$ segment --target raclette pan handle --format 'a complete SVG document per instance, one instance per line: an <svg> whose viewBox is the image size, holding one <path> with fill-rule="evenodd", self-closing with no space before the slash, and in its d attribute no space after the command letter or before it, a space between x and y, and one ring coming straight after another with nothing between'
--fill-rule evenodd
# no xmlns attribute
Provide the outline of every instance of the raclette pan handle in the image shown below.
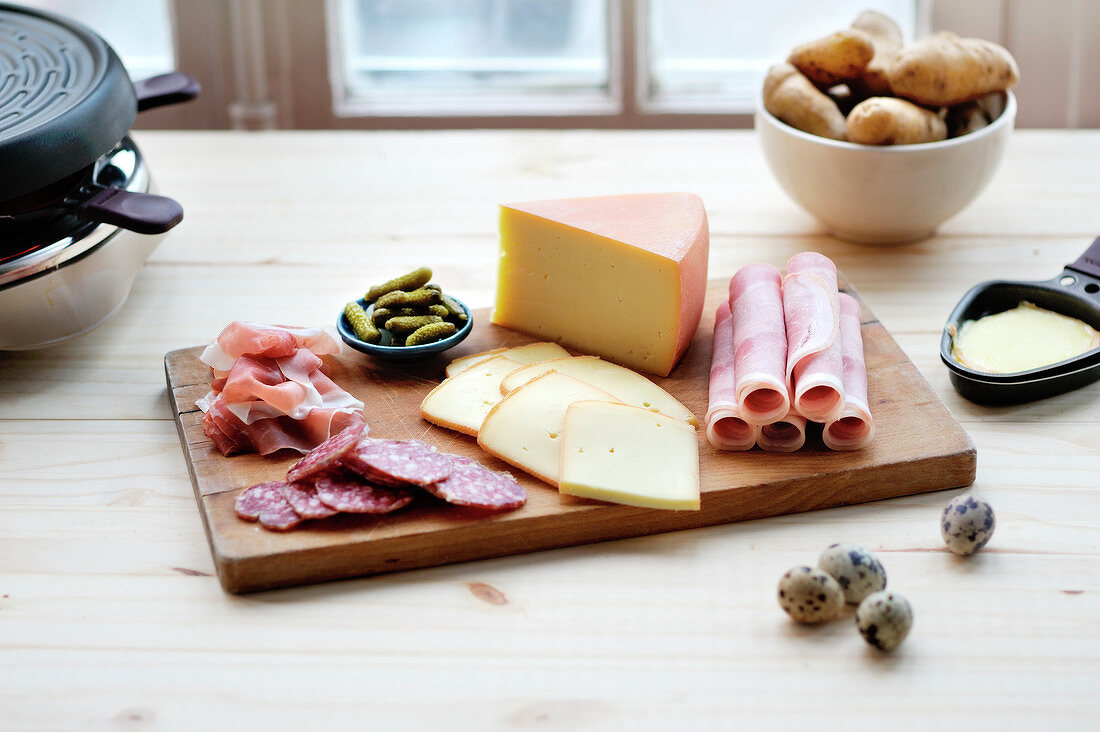
<svg viewBox="0 0 1100 732"><path fill-rule="evenodd" d="M1067 268L1095 278L1100 279L1100 237L1098 237L1084 253L1073 263L1067 266Z"/></svg>
<svg viewBox="0 0 1100 732"><path fill-rule="evenodd" d="M99 190L86 200L74 207L73 213L84 220L110 224L142 234L157 234L165 232L177 225L183 219L183 210L181 205L173 199L159 195L127 191L122 189L107 187Z"/></svg>
<svg viewBox="0 0 1100 732"><path fill-rule="evenodd" d="M137 101L137 111L141 112L152 108L189 101L197 97L201 91L201 85L196 79L187 74L179 72L171 72L135 82L133 86Z"/></svg>

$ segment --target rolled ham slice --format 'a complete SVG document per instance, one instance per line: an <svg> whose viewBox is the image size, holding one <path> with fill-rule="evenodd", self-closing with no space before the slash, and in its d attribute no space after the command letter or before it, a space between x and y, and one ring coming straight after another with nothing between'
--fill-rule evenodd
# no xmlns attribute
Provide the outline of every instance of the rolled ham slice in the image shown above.
<svg viewBox="0 0 1100 732"><path fill-rule="evenodd" d="M826 446L834 450L849 450L860 449L870 443L874 436L875 428L870 411L868 396L868 381L860 323L860 306L854 298L845 293L839 293L840 334L843 368L843 382L845 401L839 416L825 424L823 430L823 440Z"/></svg>
<svg viewBox="0 0 1100 732"><path fill-rule="evenodd" d="M749 450L755 443L759 429L742 418L736 395L734 336L731 311L728 303L722 303L717 310L713 339L712 362L709 380L709 399L705 422L708 441L716 448L724 450Z"/></svg>
<svg viewBox="0 0 1100 732"><path fill-rule="evenodd" d="M806 419L823 423L837 419L844 405L843 368L839 329L838 285L835 264L825 256L815 252L805 252L792 257L787 264L787 275L783 282L783 308L787 340L786 376L791 395L791 408Z"/></svg>
<svg viewBox="0 0 1100 732"><path fill-rule="evenodd" d="M763 450L773 452L793 452L802 448L806 440L806 431L807 419L791 411L785 417L770 424L761 426L757 443Z"/></svg>
<svg viewBox="0 0 1100 732"><path fill-rule="evenodd" d="M756 425L770 423L786 415L790 408L790 401L786 370L788 342L784 320L784 305L781 287L782 280L778 269L768 264L754 264L740 268L730 281L729 303L732 319L736 397L740 413L745 421Z"/></svg>

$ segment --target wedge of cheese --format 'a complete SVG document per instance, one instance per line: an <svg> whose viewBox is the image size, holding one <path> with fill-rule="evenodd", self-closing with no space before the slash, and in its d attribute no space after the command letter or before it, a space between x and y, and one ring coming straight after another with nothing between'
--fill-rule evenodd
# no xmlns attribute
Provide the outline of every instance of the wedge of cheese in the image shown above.
<svg viewBox="0 0 1100 732"><path fill-rule="evenodd" d="M694 428L681 421L639 407L596 401L578 401L569 405L564 418L560 453L559 490L564 494L642 507L696 511L700 506L700 480L698 447Z"/></svg>
<svg viewBox="0 0 1100 732"><path fill-rule="evenodd" d="M553 359L521 367L506 376L501 383L502 392L506 394L533 378L549 371L554 371L568 375L597 387L615 396L616 401L663 413L674 418L697 426L698 422L694 414L670 394L639 373L594 356L579 356Z"/></svg>
<svg viewBox="0 0 1100 732"><path fill-rule="evenodd" d="M510 393L494 406L484 420L478 433L478 444L487 452L551 485L558 486L559 456L563 422L567 408L574 402L582 400L601 400L614 401L614 397L596 387L563 374L548 372L529 381Z"/></svg>
<svg viewBox="0 0 1100 732"><path fill-rule="evenodd" d="M662 193L530 202L502 206L500 218L500 255L496 299L492 317L494 323L575 348L639 370L664 376L670 373L687 348L700 320L706 286L709 237L707 218L702 200L688 193Z"/></svg>
<svg viewBox="0 0 1100 732"><path fill-rule="evenodd" d="M446 368L446 376L450 377L468 367L495 355L502 355L520 364L530 364L550 359L566 357L570 356L569 352L556 343L550 342L538 342L510 348L500 348L485 352L463 356L452 361Z"/></svg>
<svg viewBox="0 0 1100 732"><path fill-rule="evenodd" d="M485 418L493 407L503 398L500 385L505 376L524 365L498 354L479 362L444 380L427 394L420 407L421 416L429 422L470 435L476 436Z"/></svg>

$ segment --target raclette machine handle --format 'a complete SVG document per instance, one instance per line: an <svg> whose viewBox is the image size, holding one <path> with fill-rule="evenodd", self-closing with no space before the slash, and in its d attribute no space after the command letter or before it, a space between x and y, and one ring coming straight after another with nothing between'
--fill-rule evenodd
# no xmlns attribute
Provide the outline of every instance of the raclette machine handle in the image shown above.
<svg viewBox="0 0 1100 732"><path fill-rule="evenodd" d="M137 100L137 111L141 112L152 108L189 101L197 97L201 91L201 85L196 79L184 73L178 72L171 72L135 82L133 86Z"/></svg>
<svg viewBox="0 0 1100 732"><path fill-rule="evenodd" d="M1100 237L1098 237L1084 253L1073 263L1067 266L1067 268L1100 280Z"/></svg>
<svg viewBox="0 0 1100 732"><path fill-rule="evenodd" d="M183 209L177 201L168 197L146 193L133 192L111 187L104 187L95 192L92 196L74 208L74 212L80 219L114 225L143 234L159 234L167 231L179 223L183 217Z"/></svg>

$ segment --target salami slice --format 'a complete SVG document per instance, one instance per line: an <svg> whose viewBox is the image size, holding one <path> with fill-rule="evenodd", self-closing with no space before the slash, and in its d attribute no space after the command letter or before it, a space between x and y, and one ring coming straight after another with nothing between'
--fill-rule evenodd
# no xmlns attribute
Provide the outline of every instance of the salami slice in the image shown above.
<svg viewBox="0 0 1100 732"><path fill-rule="evenodd" d="M395 511L409 504L412 500L412 494L405 490L372 485L364 482L357 476L331 474L317 478L314 483L319 500L334 510L348 513L383 514Z"/></svg>
<svg viewBox="0 0 1100 732"><path fill-rule="evenodd" d="M287 471L287 481L291 483L319 474L336 466L344 455L356 446L364 432L365 423L351 426L322 442Z"/></svg>
<svg viewBox="0 0 1100 732"><path fill-rule="evenodd" d="M510 474L492 470L471 459L452 455L453 470L446 478L435 483L424 486L425 490L450 503L463 506L494 510L515 509L526 503L526 491Z"/></svg>
<svg viewBox="0 0 1100 732"><path fill-rule="evenodd" d="M292 482L283 484L283 495L296 513L304 519L314 519L325 518L339 513L322 502L318 496L315 486L307 482Z"/></svg>
<svg viewBox="0 0 1100 732"><path fill-rule="evenodd" d="M288 530L298 525L302 520L284 496L283 489L286 484L281 482L269 482L255 485L247 489L237 497L235 507L237 515L246 520L254 521L258 520L264 528L280 531Z"/></svg>
<svg viewBox="0 0 1100 732"><path fill-rule="evenodd" d="M364 477L369 481L380 486L397 487L408 485L426 486L442 480L451 473L453 456L440 453L433 447L419 440L368 439L361 439L357 446L343 457L341 461L344 466Z"/></svg>

